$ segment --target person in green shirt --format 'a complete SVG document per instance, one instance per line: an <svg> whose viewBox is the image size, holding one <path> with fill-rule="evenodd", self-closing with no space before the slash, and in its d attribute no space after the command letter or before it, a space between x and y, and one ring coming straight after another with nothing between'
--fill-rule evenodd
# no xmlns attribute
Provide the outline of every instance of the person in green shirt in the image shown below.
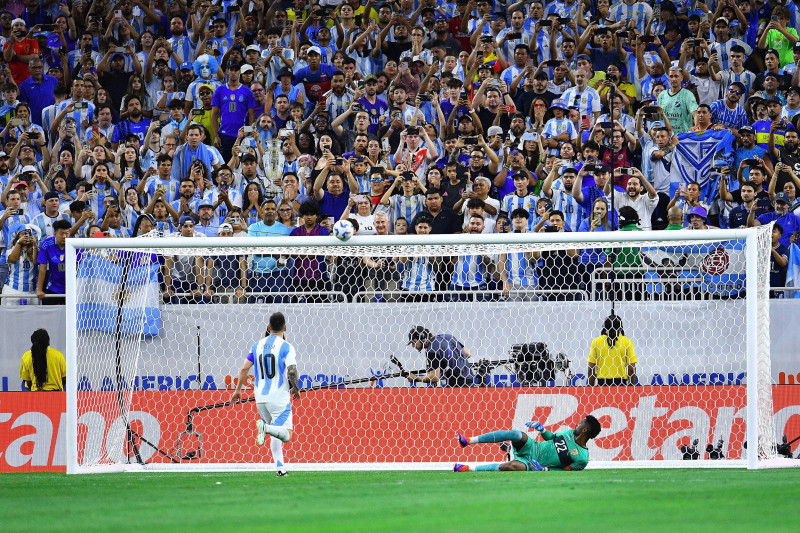
<svg viewBox="0 0 800 533"><path fill-rule="evenodd" d="M502 443L510 440L512 447L513 459L507 462L479 465L473 468L465 464L455 463L453 468L454 472L481 471L538 471L559 470L580 471L588 465L589 453L587 447L588 440L597 437L602 429L598 420L593 415L587 415L572 429L556 433L549 432L540 422L527 422L526 426L539 432L544 440L538 441L519 430L495 431L475 437L465 437L459 433L458 442L462 448L479 443Z"/></svg>
<svg viewBox="0 0 800 533"><path fill-rule="evenodd" d="M776 50L779 56L781 68L794 62L793 53L793 46L798 40L798 34L796 28L790 27L791 15L788 9L782 6L776 6L773 10L771 16L771 20L764 29L756 47Z"/></svg>
<svg viewBox="0 0 800 533"><path fill-rule="evenodd" d="M697 99L693 93L687 89L682 88L683 74L681 67L670 67L668 74L669 88L659 93L657 101L658 105L664 112L669 120L675 134L688 132L693 126L693 117L698 105Z"/></svg>

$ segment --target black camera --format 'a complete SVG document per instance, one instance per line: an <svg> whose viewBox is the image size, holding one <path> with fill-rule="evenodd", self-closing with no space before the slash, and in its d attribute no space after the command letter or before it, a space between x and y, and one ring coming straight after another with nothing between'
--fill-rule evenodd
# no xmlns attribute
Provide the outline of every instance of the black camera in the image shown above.
<svg viewBox="0 0 800 533"><path fill-rule="evenodd" d="M429 94L420 94L419 97L420 101L423 102L431 102L432 100L432 96Z"/></svg>
<svg viewBox="0 0 800 533"><path fill-rule="evenodd" d="M699 444L699 440L695 438L691 446L685 445L680 446L680 450L683 455L683 460L699 460L700 456L697 446Z"/></svg>
<svg viewBox="0 0 800 533"><path fill-rule="evenodd" d="M719 460L725 458L723 450L724 439L719 439L716 445L708 444L706 448L710 460Z"/></svg>
<svg viewBox="0 0 800 533"><path fill-rule="evenodd" d="M541 386L555 379L556 371L556 366L551 356L546 343L540 342L531 342L533 343L515 344L511 347L510 354L514 360L514 364L515 376L520 385L525 386L537 385Z"/></svg>
<svg viewBox="0 0 800 533"><path fill-rule="evenodd" d="M410 126L406 128L406 134L409 135L419 135L419 128Z"/></svg>
<svg viewBox="0 0 800 533"><path fill-rule="evenodd" d="M547 233L551 233L558 232L559 230L558 226L550 225L545 228L545 232Z"/></svg>

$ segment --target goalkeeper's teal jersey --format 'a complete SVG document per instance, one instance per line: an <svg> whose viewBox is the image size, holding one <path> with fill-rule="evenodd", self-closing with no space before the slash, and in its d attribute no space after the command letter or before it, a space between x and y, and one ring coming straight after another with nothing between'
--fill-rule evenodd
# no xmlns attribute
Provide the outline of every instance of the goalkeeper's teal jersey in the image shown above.
<svg viewBox="0 0 800 533"><path fill-rule="evenodd" d="M556 434L546 430L540 433L545 441L535 441L529 436L528 442L532 442L534 447L533 454L536 461L541 465L553 469L582 470L587 466L589 457L589 450L575 443L574 430L570 429Z"/></svg>

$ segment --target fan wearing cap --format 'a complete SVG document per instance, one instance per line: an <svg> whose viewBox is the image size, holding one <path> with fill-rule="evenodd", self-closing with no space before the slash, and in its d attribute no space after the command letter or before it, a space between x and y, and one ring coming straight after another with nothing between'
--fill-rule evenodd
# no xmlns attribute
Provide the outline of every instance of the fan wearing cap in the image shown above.
<svg viewBox="0 0 800 533"><path fill-rule="evenodd" d="M410 374L407 379L411 383L423 383L453 387L474 386L474 375L469 360L471 353L467 348L452 335L448 334L433 335L425 326L415 326L408 333L409 344L417 351L426 351L426 374Z"/></svg>
<svg viewBox="0 0 800 533"><path fill-rule="evenodd" d="M58 220L64 220L71 222L70 217L59 211L60 203L59 193L53 191L46 192L43 197L44 205L44 210L34 217L31 223L38 228L40 235L44 238L54 236L53 224Z"/></svg>
<svg viewBox="0 0 800 533"><path fill-rule="evenodd" d="M785 120L792 120L800 111L800 86L794 85L784 91L784 94L786 101L781 114L781 118Z"/></svg>
<svg viewBox="0 0 800 533"><path fill-rule="evenodd" d="M787 127L787 123L780 118L782 111L782 101L777 97L772 97L766 100L767 112L767 117L756 121L752 125L756 132L756 142L763 148L768 149L771 141L773 139L775 148L779 149L783 147L785 134Z"/></svg>
<svg viewBox="0 0 800 533"><path fill-rule="evenodd" d="M554 155L558 155L558 147L561 142L574 142L577 138L578 134L574 124L570 120L566 118L567 108L566 102L562 99L554 99L550 107L550 111L554 116L546 122L541 133L543 147L548 148L548 153Z"/></svg>
<svg viewBox="0 0 800 533"><path fill-rule="evenodd" d="M767 101L773 98L777 98L782 105L785 104L785 97L779 89L781 86L781 75L773 72L767 72L759 86L760 90L755 91L751 97L757 96ZM770 56L774 61L775 55L771 54Z"/></svg>
<svg viewBox="0 0 800 533"><path fill-rule="evenodd" d="M752 209L748 217L748 227L764 225L774 221L782 227L783 233L779 240L781 245L788 247L795 241L795 234L800 231L800 217L788 211L790 200L789 196L784 192L780 192L775 195L774 206L774 211L763 214L756 218L755 215L755 209Z"/></svg>
<svg viewBox="0 0 800 533"><path fill-rule="evenodd" d="M40 51L37 41L29 36L33 32L28 32L27 25L23 19L17 18L12 21L12 35L5 43L3 47L3 56L9 66L13 80L18 86L30 76L30 72L28 66L28 62L33 59L39 57Z"/></svg>
<svg viewBox="0 0 800 533"><path fill-rule="evenodd" d="M306 96L309 98L309 102L314 105L321 100L323 96L331 87L331 78L338 68L326 63L322 63L322 54L319 46L310 46L306 52L308 65L295 73L292 85L303 84Z"/></svg>

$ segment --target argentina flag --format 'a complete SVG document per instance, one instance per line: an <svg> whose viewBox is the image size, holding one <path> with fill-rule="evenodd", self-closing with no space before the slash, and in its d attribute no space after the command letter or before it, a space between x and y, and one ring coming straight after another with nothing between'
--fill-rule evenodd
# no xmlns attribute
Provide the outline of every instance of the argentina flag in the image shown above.
<svg viewBox="0 0 800 533"><path fill-rule="evenodd" d="M795 287L800 288L800 247L794 242L790 247L790 254L786 280L786 287ZM785 292L785 298L800 298L800 290L792 292Z"/></svg>
<svg viewBox="0 0 800 533"><path fill-rule="evenodd" d="M77 272L77 331L93 330L116 334L119 316L119 331L124 334L141 335L148 337L158 335L161 324L159 303L160 291L158 278L159 266L155 255L137 252L105 251L87 251L80 256Z"/></svg>
<svg viewBox="0 0 800 533"><path fill-rule="evenodd" d="M733 143L735 139L734 135L726 130L715 131L707 130L701 133L691 132L677 134L679 141L674 150L674 155L670 171L670 180L671 184L670 197L674 196L675 192L681 184L696 182L700 185L701 192L700 199L707 202L713 200L716 194L719 174L711 174L711 165L729 164L733 156Z"/></svg>

